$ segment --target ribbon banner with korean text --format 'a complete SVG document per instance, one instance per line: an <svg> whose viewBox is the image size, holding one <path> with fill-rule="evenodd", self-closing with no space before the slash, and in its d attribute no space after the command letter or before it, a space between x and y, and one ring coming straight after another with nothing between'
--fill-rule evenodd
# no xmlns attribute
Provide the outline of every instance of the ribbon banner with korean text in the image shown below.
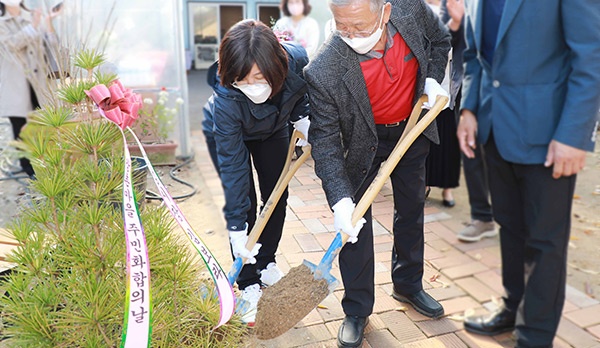
<svg viewBox="0 0 600 348"><path fill-rule="evenodd" d="M93 87L86 93L96 104L101 115L119 126L124 143L123 206L124 229L127 246L126 310L125 314L121 346L127 348L149 347L151 342L152 322L152 307L150 263L144 231L133 189L131 172L132 168L132 163L124 130L129 130L138 145L159 193L170 213L184 231L195 248L201 256L216 285L220 306L220 318L216 328L226 323L231 319L234 312L236 299L231 285L225 273L209 249L196 234L156 173L141 143L129 126L137 119L139 110L141 106L141 96L124 87L117 79L109 87L100 84Z"/></svg>

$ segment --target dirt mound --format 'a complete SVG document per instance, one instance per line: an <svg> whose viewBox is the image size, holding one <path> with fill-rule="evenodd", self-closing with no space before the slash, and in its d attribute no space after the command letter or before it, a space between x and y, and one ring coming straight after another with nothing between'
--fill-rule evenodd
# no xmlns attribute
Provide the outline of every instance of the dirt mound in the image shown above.
<svg viewBox="0 0 600 348"><path fill-rule="evenodd" d="M255 334L260 339L269 339L274 338L284 333L290 329L301 320L321 302L326 298L329 293L327 281L323 279L315 280L314 275L308 267L304 265L300 265L291 269L287 275L274 285L265 289L261 298L258 304L258 309L255 326Z"/></svg>

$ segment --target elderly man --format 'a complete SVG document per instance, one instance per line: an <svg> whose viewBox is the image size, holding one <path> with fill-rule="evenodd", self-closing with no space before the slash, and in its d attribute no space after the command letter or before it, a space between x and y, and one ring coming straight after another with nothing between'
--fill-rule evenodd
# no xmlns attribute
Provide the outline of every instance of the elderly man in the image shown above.
<svg viewBox="0 0 600 348"><path fill-rule="evenodd" d="M334 211L334 227L351 237L340 253L340 267L345 293L342 304L346 316L339 330L338 343L339 347L359 347L363 339L364 329L374 306L374 258L371 208L367 211L362 222L353 227L351 218L356 202L360 199L402 134L413 106L420 95L427 93L431 104L437 95L448 95L437 83L443 79L450 45L450 36L437 17L423 1L377 0L330 0L329 4L335 20L335 32L305 69L312 112L312 124L309 131L317 175L321 178L328 202ZM433 124L412 145L391 175L394 197L394 215L392 263L393 298L410 303L420 313L435 318L443 315L444 311L441 305L422 289L424 236L423 229L425 182L425 163L431 141L438 141L436 128Z"/></svg>

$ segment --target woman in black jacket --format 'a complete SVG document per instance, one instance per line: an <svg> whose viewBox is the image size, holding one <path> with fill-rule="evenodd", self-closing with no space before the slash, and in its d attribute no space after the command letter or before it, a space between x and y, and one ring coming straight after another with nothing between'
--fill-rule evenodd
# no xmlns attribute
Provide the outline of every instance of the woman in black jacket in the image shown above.
<svg viewBox="0 0 600 348"><path fill-rule="evenodd" d="M225 194L224 212L233 256L248 258L237 280L243 299L249 302L252 308L241 318L250 325L254 322L257 302L261 295L261 285L271 285L281 278L282 273L276 266L275 255L283 230L287 197L287 188L281 197L258 241L257 247L250 251L244 248L256 216L256 205L252 176L252 166L256 169L262 204L266 201L274 188L285 163L290 140L289 121L308 139L309 110L306 84L302 77L302 69L308 62L306 51L300 46L290 43L280 43L271 29L261 22L254 20L242 20L229 29L219 46L219 61L208 70L208 82L215 90L204 108L205 119L203 126L212 157L220 176Z"/></svg>

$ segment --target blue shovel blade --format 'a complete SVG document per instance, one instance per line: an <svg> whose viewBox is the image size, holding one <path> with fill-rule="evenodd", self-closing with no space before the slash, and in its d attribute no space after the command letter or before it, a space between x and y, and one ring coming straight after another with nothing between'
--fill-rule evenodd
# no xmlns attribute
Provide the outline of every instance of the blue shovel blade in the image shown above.
<svg viewBox="0 0 600 348"><path fill-rule="evenodd" d="M242 269L243 265L243 261L241 257L236 257L233 263L232 267L227 276L228 276L228 280L231 285L233 285L237 279Z"/></svg>
<svg viewBox="0 0 600 348"><path fill-rule="evenodd" d="M314 279L325 279L327 282L329 291L332 292L336 289L339 284L339 282L331 273L332 264L335 258L339 253L342 247L342 238L340 233L338 232L329 247L318 266L308 261L304 260L303 263L305 266L309 268L314 275Z"/></svg>
<svg viewBox="0 0 600 348"><path fill-rule="evenodd" d="M241 257L236 257L232 265L232 267L228 274L228 280L231 285L235 283L243 267L243 261ZM250 308L250 303L244 299L236 297L236 308L235 313L241 316L247 312Z"/></svg>

